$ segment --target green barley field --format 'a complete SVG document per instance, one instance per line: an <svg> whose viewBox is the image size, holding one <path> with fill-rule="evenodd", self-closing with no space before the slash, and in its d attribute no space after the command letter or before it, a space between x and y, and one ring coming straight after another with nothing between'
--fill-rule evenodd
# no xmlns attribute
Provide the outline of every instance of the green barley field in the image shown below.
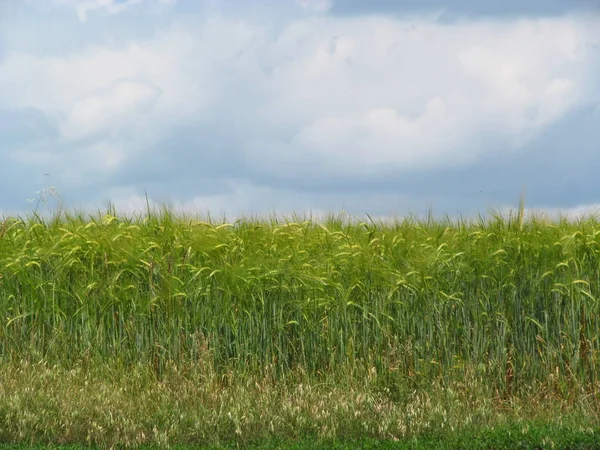
<svg viewBox="0 0 600 450"><path fill-rule="evenodd" d="M0 224L0 443L24 445L69 445L106 447L279 448L459 448L600 448L599 405L600 222L593 218L579 220L526 218L522 208L506 217L492 214L472 221L404 218L391 222L352 219L341 215L319 221L303 218L271 219L249 218L231 223L178 215L165 208L137 216L121 216L112 208L95 215L61 212L51 217L4 217Z"/></svg>

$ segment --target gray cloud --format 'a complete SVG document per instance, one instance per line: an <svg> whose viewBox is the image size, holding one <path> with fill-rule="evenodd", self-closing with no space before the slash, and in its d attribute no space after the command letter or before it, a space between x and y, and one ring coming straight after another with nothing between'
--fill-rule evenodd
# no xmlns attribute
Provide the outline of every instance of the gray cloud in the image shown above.
<svg viewBox="0 0 600 450"><path fill-rule="evenodd" d="M598 202L594 143L598 141L598 64L596 18L571 15L551 19L503 20L485 19L445 25L424 15L410 19L371 17L338 0L326 15L287 4L274 12L229 0L215 4L183 2L158 19L149 1L115 14L101 10L88 11L85 22L64 8L51 10L56 24L19 44L19 22L26 31L42 13L33 8L7 32L0 32L0 42L12 49L0 63L0 85L12 88L0 91L0 131L4 140L3 208L18 210L40 183L55 184L69 205L86 208L109 200L126 210L145 208L144 189L155 200L170 200L177 208L235 214L299 210L328 211L344 208L351 213L381 215L410 212L469 213L515 203L524 187L532 204L547 207L571 207ZM384 11L386 5L373 3L371 12ZM63 53L59 43L70 41ZM138 28L126 30L133 20ZM474 5L469 11L483 15ZM110 25L111 33L99 32Z"/></svg>

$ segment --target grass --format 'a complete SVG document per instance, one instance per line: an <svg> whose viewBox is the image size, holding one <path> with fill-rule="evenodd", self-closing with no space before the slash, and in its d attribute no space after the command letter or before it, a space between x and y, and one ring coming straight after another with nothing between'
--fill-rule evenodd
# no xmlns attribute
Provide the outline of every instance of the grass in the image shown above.
<svg viewBox="0 0 600 450"><path fill-rule="evenodd" d="M270 441L309 446L321 442L378 442L382 445L433 445L438 437L447 443L466 438L473 449L490 437L507 436L506 446L515 447L508 429L531 429L532 445L574 448L569 438L588 443L598 433L600 225L593 217L581 221L525 219L523 204L516 215L466 221L404 219L393 223L360 222L332 216L324 221L246 219L230 224L176 215L166 208L136 217L118 216L114 209L92 216L62 211L51 218L3 218L0 227L0 444L143 445L267 446Z"/></svg>

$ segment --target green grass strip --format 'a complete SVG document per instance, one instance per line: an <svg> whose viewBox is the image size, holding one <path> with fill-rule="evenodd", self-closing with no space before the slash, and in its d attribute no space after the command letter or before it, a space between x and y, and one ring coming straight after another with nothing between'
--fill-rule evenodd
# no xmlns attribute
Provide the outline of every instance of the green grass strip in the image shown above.
<svg viewBox="0 0 600 450"><path fill-rule="evenodd" d="M210 450L225 449L272 450L280 449L297 450L348 450L353 449L376 450L443 450L452 449L475 450L528 450L532 449L573 450L589 450L600 449L600 429L584 431L544 424L528 424L522 423L503 426L485 430L463 430L451 433L422 435L405 441L398 441L371 439L345 441L341 440L319 440L311 439L291 441L283 439L273 440L252 445L242 446L234 443L227 445L213 446L175 445L169 447L174 450ZM96 449L101 447L70 445L57 446L29 445L20 444L18 445L0 445L1 450L39 450L53 448L63 450ZM143 445L135 448L147 450L165 448L151 445Z"/></svg>

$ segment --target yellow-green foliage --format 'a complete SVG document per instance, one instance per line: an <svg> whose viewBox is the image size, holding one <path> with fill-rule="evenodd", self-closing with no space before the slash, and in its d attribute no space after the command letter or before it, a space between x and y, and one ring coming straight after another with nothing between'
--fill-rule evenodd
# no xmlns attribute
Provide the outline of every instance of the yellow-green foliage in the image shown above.
<svg viewBox="0 0 600 450"><path fill-rule="evenodd" d="M27 360L61 364L85 361L143 362L152 366L159 376L166 363L184 365L209 359L217 371L282 376L294 370L325 377L361 377L375 371L382 379L424 382L473 376L488 380L499 391L509 393L535 381L553 389L589 387L598 382L598 321L600 226L595 220L548 223L535 220L493 218L472 223L408 219L394 223L354 222L333 217L323 222L246 220L227 225L201 221L161 211L142 218L117 217L113 210L103 216L86 218L65 213L50 220L7 218L0 225L0 359Z"/></svg>

